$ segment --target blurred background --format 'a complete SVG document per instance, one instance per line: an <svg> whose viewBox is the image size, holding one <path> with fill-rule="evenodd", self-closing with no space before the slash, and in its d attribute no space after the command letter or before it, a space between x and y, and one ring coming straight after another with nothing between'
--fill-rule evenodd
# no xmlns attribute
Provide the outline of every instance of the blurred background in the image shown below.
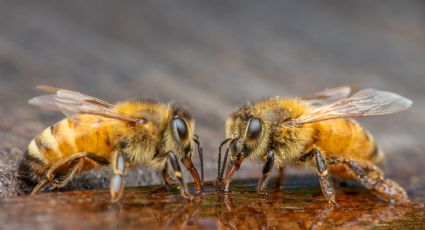
<svg viewBox="0 0 425 230"><path fill-rule="evenodd" d="M47 126L61 119L62 115L42 111L27 104L28 99L39 94L34 87L38 84L47 84L79 91L113 102L131 98L152 98L186 105L197 120L197 131L205 148L207 180L215 179L218 143L224 138L224 121L237 106L247 101L270 96L298 96L341 85L356 85L361 88L376 88L395 92L412 99L415 105L405 113L359 120L373 133L387 155L387 174L397 180L411 192L421 197L420 191L425 188L424 156L425 98L425 2L419 0L397 1L294 1L167 1L163 0L147 1L78 0L68 1L49 0L15 1L0 0L0 167L1 197L19 193L16 187L16 164L30 140ZM83 174L71 185L77 188L100 188L108 185L108 172L100 170ZM128 185L161 183L160 176L144 168L135 170L128 175ZM251 162L242 167L237 177L259 177L261 166L258 162Z"/></svg>

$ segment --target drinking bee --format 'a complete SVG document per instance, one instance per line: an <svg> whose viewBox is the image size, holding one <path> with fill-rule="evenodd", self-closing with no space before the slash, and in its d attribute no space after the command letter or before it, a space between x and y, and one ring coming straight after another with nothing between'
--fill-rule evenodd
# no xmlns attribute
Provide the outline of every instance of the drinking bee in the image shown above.
<svg viewBox="0 0 425 230"><path fill-rule="evenodd" d="M180 186L181 195L186 198L191 198L183 178L178 160L181 160L194 179L196 190L199 194L202 190L203 176L203 158L202 149L197 137L194 133L195 123L189 112L185 108L169 103L164 104L151 101L122 101L113 105L102 100L73 91L47 86L38 86L38 88L51 93L30 99L29 103L46 109L63 112L68 117L44 130L35 138L30 143L19 168L20 176L27 184L33 186L32 194L37 193L49 184L55 187L64 187L77 173L104 166L110 166L114 173L110 183L111 200L114 202L119 200L123 193L124 187L124 174L128 168L140 166L147 167L161 172L167 187L174 179L167 173L170 165ZM201 165L201 179L191 159L194 144L197 144Z"/></svg>
<svg viewBox="0 0 425 230"><path fill-rule="evenodd" d="M335 203L335 194L330 174L345 179L355 179L367 188L377 193L387 201L401 203L409 201L404 189L394 181L383 177L383 174L376 165L383 161L383 153L376 145L372 136L355 121L350 118L357 117L391 114L405 110L411 106L412 101L394 93L369 89L365 89L351 95L351 88L345 86L326 90L305 97L291 98L274 97L253 103L249 103L237 109L226 122L226 139L220 145L219 157L218 180L224 191L229 191L229 185L234 174L240 167L245 158L259 159L265 162L257 188L258 194L266 194L266 185L274 165L278 167L282 178L285 166L290 166L315 168L319 177L321 188L324 196L331 206ZM220 171L221 157L221 148L227 144L227 148L224 159L223 167ZM226 174L223 178L229 151L231 161Z"/></svg>

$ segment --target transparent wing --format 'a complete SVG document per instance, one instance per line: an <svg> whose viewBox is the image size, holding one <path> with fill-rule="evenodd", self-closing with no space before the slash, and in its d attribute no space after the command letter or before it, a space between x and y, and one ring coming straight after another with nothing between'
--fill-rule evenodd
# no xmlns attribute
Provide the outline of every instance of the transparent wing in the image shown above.
<svg viewBox="0 0 425 230"><path fill-rule="evenodd" d="M112 105L102 100L86 95L73 91L61 89L49 86L39 86L38 88L48 92L52 92L53 94L44 95L33 98L28 101L30 104L49 110L62 112L70 118L74 118L77 115L84 114L88 114L101 116L106 118L110 118L130 122L138 122L138 120L115 112Z"/></svg>
<svg viewBox="0 0 425 230"><path fill-rule="evenodd" d="M397 94L389 92L370 89L365 89L354 94L350 97L342 99L332 104L316 108L311 113L303 115L295 120L298 125L337 118L355 117L370 116L390 114L405 110L412 105L412 101Z"/></svg>
<svg viewBox="0 0 425 230"><path fill-rule="evenodd" d="M55 94L63 98L68 98L72 100L76 100L88 102L100 105L109 108L113 108L113 105L100 99L90 96L74 91L58 88L52 86L44 85L40 85L36 87L36 88L43 91Z"/></svg>
<svg viewBox="0 0 425 230"><path fill-rule="evenodd" d="M339 100L347 97L351 94L353 90L352 87L348 86L342 86L340 87L333 88L322 90L324 91L317 92L313 94L302 96L301 99L306 101L312 105L315 106L320 106L332 103Z"/></svg>

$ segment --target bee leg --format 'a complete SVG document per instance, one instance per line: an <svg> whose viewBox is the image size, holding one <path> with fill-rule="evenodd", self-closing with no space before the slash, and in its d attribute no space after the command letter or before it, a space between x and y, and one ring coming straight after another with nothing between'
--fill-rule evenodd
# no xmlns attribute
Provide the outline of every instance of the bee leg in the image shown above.
<svg viewBox="0 0 425 230"><path fill-rule="evenodd" d="M317 173L319 175L321 188L322 192L326 199L329 203L330 207L336 205L335 197L335 193L332 180L329 174L328 173L328 169L327 164L323 156L319 150L318 149L314 149L312 150L314 154L316 159Z"/></svg>
<svg viewBox="0 0 425 230"><path fill-rule="evenodd" d="M257 188L257 192L262 195L267 195L266 188L270 174L274 164L274 151L272 150L267 153L267 157L266 162L263 168L262 175L258 183Z"/></svg>
<svg viewBox="0 0 425 230"><path fill-rule="evenodd" d="M284 178L285 174L285 168L287 167L283 166L279 166L277 170L278 170L278 177L276 178L275 185L276 189L279 190L283 183Z"/></svg>
<svg viewBox="0 0 425 230"><path fill-rule="evenodd" d="M120 199L123 193L124 189L124 182L125 166L126 168L125 162L125 158L122 152L117 151L114 155L112 163L112 169L114 174L111 179L110 184L110 188L111 202L115 203L116 202Z"/></svg>
<svg viewBox="0 0 425 230"><path fill-rule="evenodd" d="M66 159L55 164L47 171L46 176L50 184L57 188L64 187L81 168L83 164L82 160L81 160L84 156L85 152L80 154L76 154Z"/></svg>
<svg viewBox="0 0 425 230"><path fill-rule="evenodd" d="M202 192L202 186L203 188L202 182L196 169L194 166L193 162L192 162L190 154L187 155L187 156L183 158L183 165L185 166L192 176L193 177L196 189L196 191L198 194Z"/></svg>
<svg viewBox="0 0 425 230"><path fill-rule="evenodd" d="M83 159L78 159L80 160L75 160L75 164L70 167L66 173L62 176L55 176L59 174L57 174L52 178L51 183L54 187L61 188L68 184L68 183L75 175L77 173L82 169L84 163Z"/></svg>
<svg viewBox="0 0 425 230"><path fill-rule="evenodd" d="M159 188L152 191L153 194L158 193L163 193L167 191L171 186L171 185L176 183L177 181L177 180L171 177L168 172L168 165L166 164L164 168L164 169L161 170L161 175L164 181L164 186Z"/></svg>
<svg viewBox="0 0 425 230"><path fill-rule="evenodd" d="M173 184L177 182L177 180L171 177L168 172L168 166L166 165L164 169L161 172L161 174L163 178L165 185L166 188L168 188Z"/></svg>
<svg viewBox="0 0 425 230"><path fill-rule="evenodd" d="M44 179L38 183L33 189L31 193L31 195L35 195L36 194L43 189L49 184L49 181L46 179Z"/></svg>
<svg viewBox="0 0 425 230"><path fill-rule="evenodd" d="M102 165L109 164L108 160L104 158L91 153L80 153L72 156L66 159L55 164L47 171L46 176L48 181L55 187L64 187L74 176L74 175L80 171L84 164L84 158L89 159L97 163Z"/></svg>
<svg viewBox="0 0 425 230"><path fill-rule="evenodd" d="M343 163L349 167L352 171L359 182L367 188L379 194L384 200L388 200L392 203L408 203L410 202L407 195L405 190L396 182L389 179L385 179L383 174L379 168L372 164L367 162L361 162L335 157L329 159L330 163L334 164Z"/></svg>
<svg viewBox="0 0 425 230"><path fill-rule="evenodd" d="M100 165L105 166L110 164L109 160L103 157L101 157L95 154L91 153L85 153L85 157L95 162Z"/></svg>
<svg viewBox="0 0 425 230"><path fill-rule="evenodd" d="M174 172L174 174L178 181L180 185L180 189L181 193L182 196L187 199L191 199L191 197L188 192L187 189L187 187L184 181L180 166L179 162L178 162L177 158L173 152L169 152L168 155L169 160L171 165Z"/></svg>

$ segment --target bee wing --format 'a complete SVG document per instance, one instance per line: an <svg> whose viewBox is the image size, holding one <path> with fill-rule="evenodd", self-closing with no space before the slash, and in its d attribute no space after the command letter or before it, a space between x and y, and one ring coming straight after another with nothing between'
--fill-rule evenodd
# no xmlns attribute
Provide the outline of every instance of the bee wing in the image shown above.
<svg viewBox="0 0 425 230"><path fill-rule="evenodd" d="M397 94L389 92L370 89L365 89L354 94L350 97L342 99L332 104L316 108L311 113L303 115L295 120L297 124L301 125L307 123L339 118L355 117L370 116L390 114L405 110L412 105L412 101Z"/></svg>
<svg viewBox="0 0 425 230"><path fill-rule="evenodd" d="M68 98L74 100L76 99L84 101L93 103L109 108L113 108L113 105L100 99L87 95L74 91L58 88L52 86L44 85L40 85L36 87L36 88L43 91L55 94L63 98Z"/></svg>
<svg viewBox="0 0 425 230"><path fill-rule="evenodd" d="M106 102L97 98L82 94L78 92L57 88L49 86L39 86L38 88L48 92L54 93L35 97L27 101L31 104L40 107L44 109L63 112L68 118L73 118L77 115L82 114L88 114L101 116L106 118L110 118L130 122L138 122L138 120L118 113L113 110L113 105Z"/></svg>
<svg viewBox="0 0 425 230"><path fill-rule="evenodd" d="M322 90L324 91L317 92L313 94L302 96L301 99L306 101L312 105L315 106L320 106L332 103L336 101L347 97L351 94L353 90L352 87L348 86L342 86L340 87L333 88Z"/></svg>

